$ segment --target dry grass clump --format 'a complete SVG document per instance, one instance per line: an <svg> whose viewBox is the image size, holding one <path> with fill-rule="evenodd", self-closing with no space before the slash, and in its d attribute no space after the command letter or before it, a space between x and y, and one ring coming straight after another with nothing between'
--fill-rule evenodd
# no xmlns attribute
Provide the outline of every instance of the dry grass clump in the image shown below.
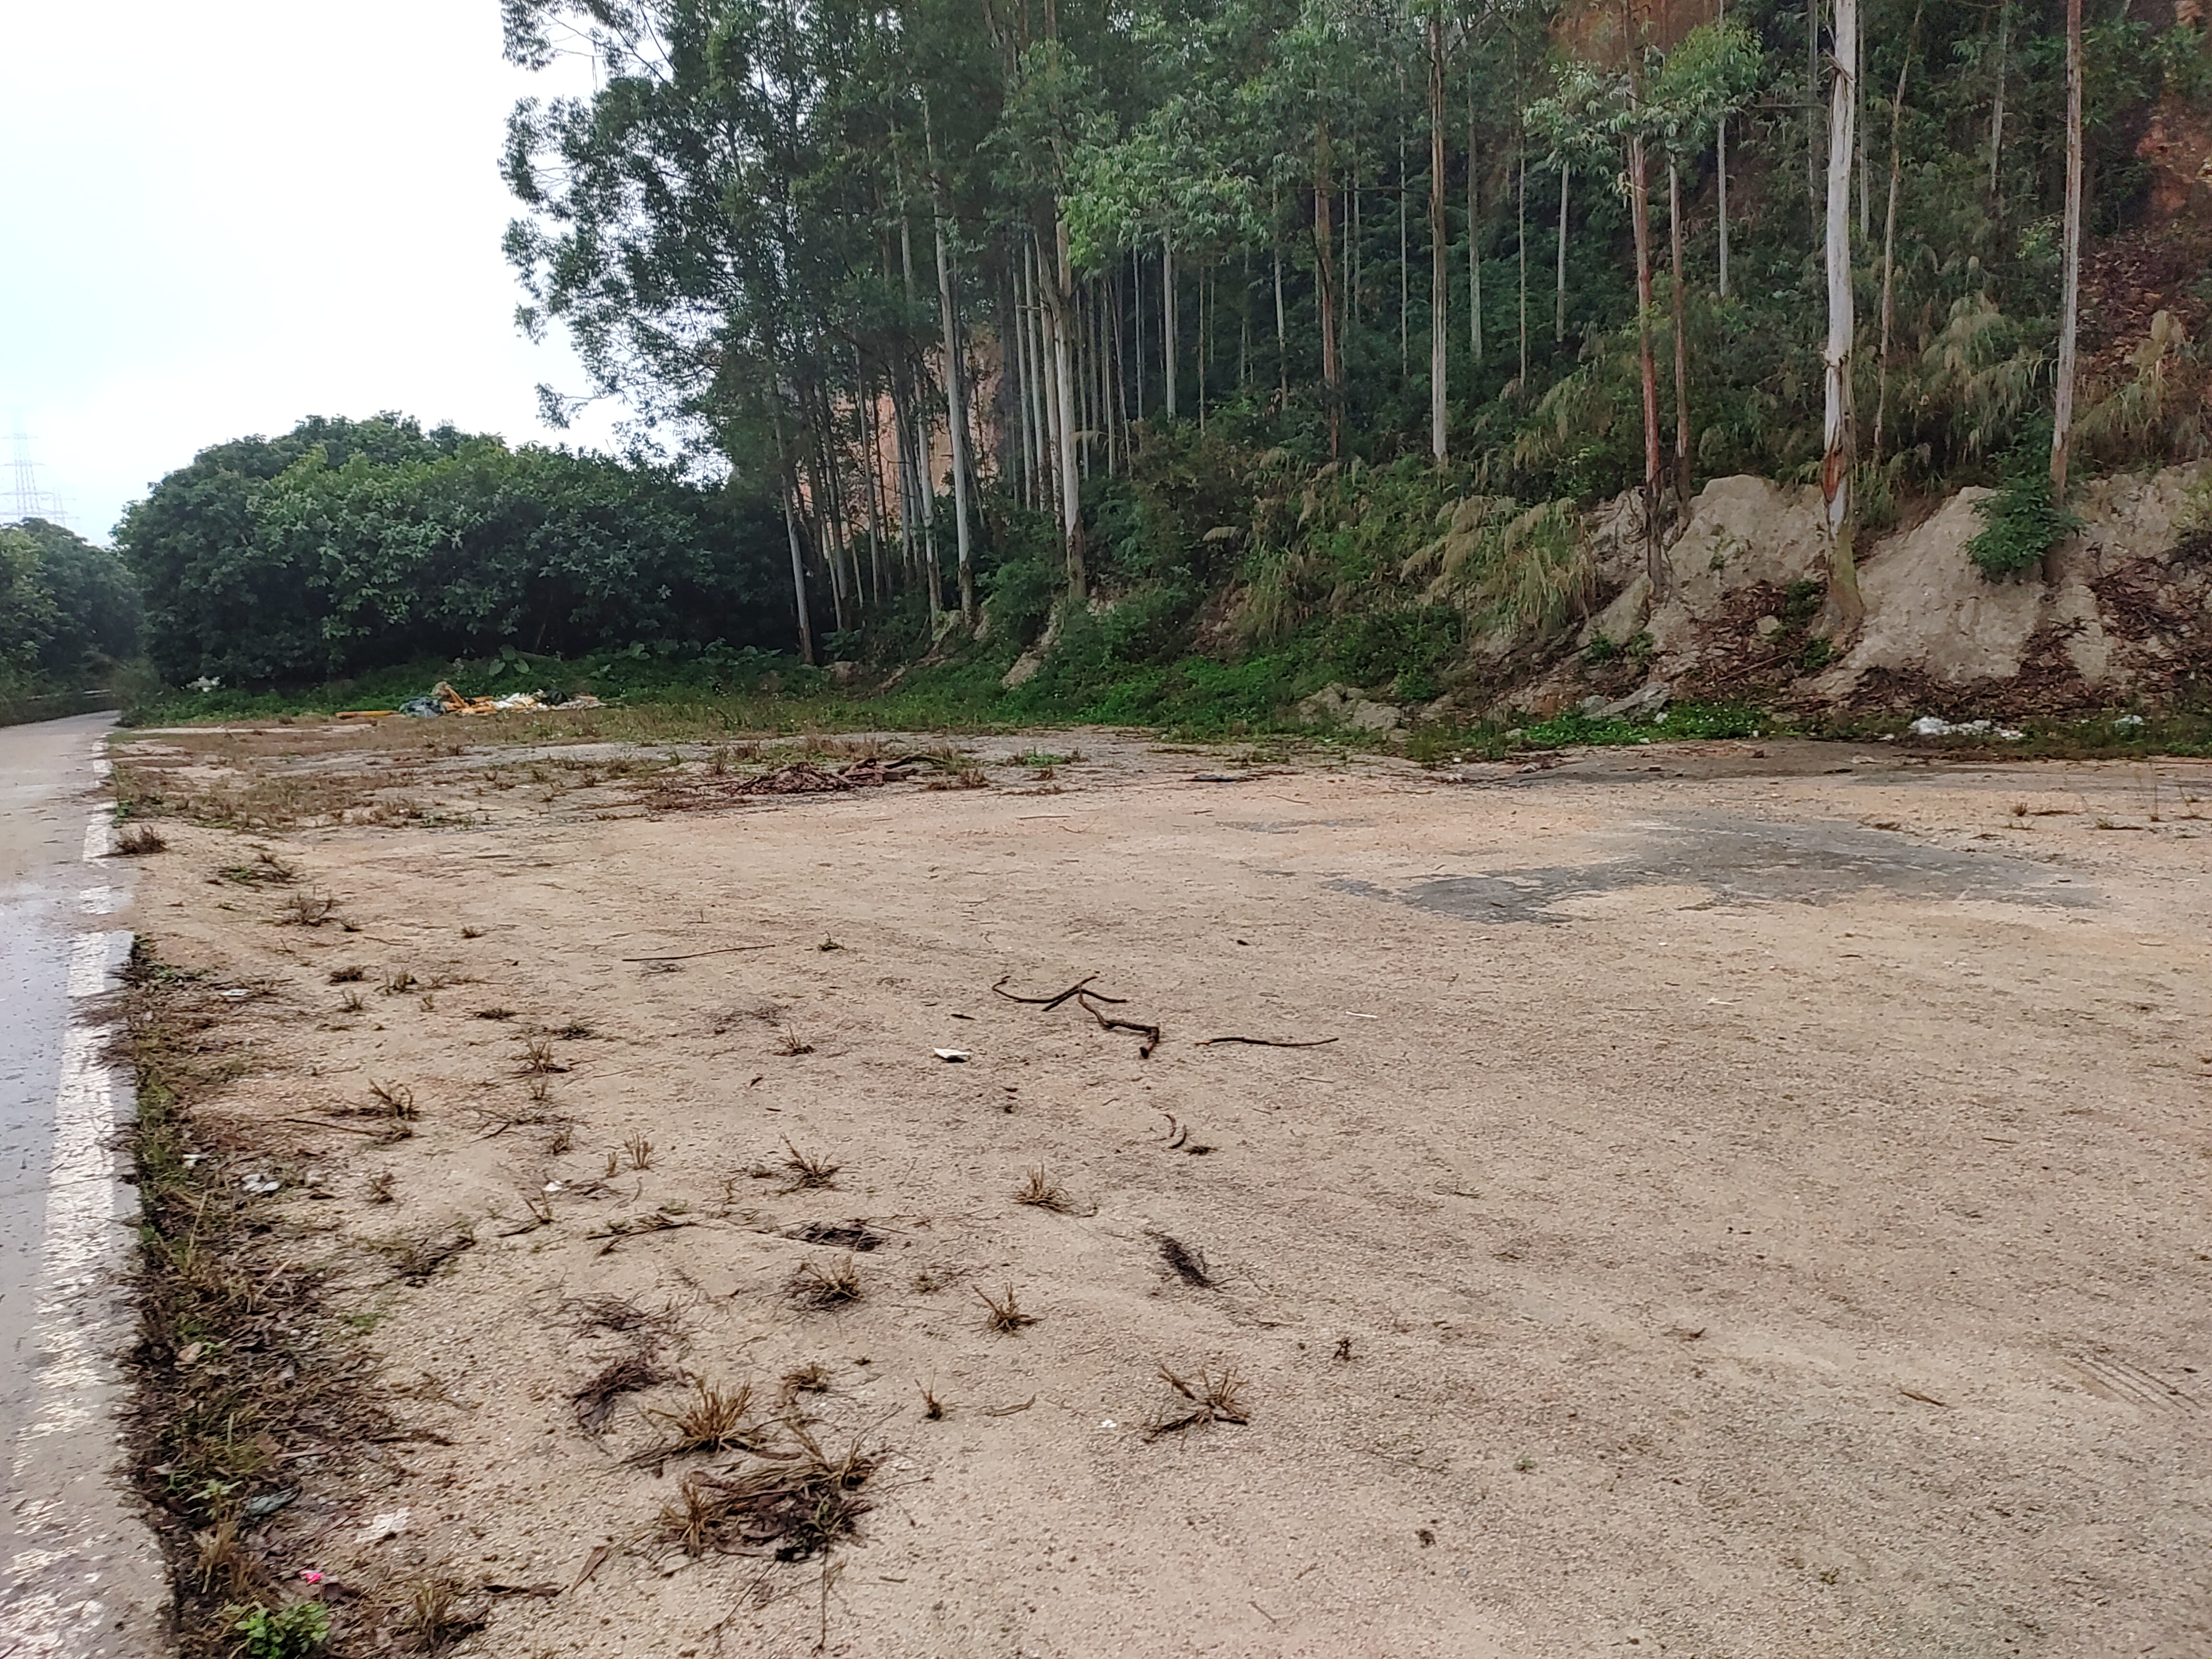
<svg viewBox="0 0 2212 1659"><path fill-rule="evenodd" d="M145 856L167 851L167 843L165 837L146 824L131 824L124 828L118 837L113 850L114 854L124 856Z"/></svg>
<svg viewBox="0 0 2212 1659"><path fill-rule="evenodd" d="M371 1094L396 1120L412 1121L420 1115L410 1086L399 1084L381 1084L372 1080L368 1085Z"/></svg>
<svg viewBox="0 0 2212 1659"><path fill-rule="evenodd" d="M646 1416L671 1431L669 1439L632 1455L631 1462L657 1465L669 1457L686 1454L756 1450L763 1443L766 1430L753 1419L754 1388L747 1382L727 1393L693 1376L694 1398L676 1410L648 1410Z"/></svg>
<svg viewBox="0 0 2212 1659"><path fill-rule="evenodd" d="M788 1408L800 1395L828 1393L831 1385L828 1371L818 1361L786 1371L781 1379L781 1396L783 1404Z"/></svg>
<svg viewBox="0 0 2212 1659"><path fill-rule="evenodd" d="M1017 1334L1025 1327L1037 1322L1037 1317L1020 1310L1014 1291L1010 1285L1002 1286L1001 1295L996 1298L976 1286L977 1292L988 1310L986 1322L988 1328L1000 1334Z"/></svg>
<svg viewBox="0 0 2212 1659"><path fill-rule="evenodd" d="M785 1142L788 1154L781 1164L790 1177L786 1191L831 1188L842 1166L800 1152L787 1136Z"/></svg>
<svg viewBox="0 0 2212 1659"><path fill-rule="evenodd" d="M1013 1196L1016 1203L1063 1213L1074 1208L1063 1188L1051 1179L1045 1167L1041 1165L1029 1170L1023 1183L1015 1190Z"/></svg>
<svg viewBox="0 0 2212 1659"><path fill-rule="evenodd" d="M314 928L339 919L337 915L337 900L327 893L310 891L293 894L279 909L276 919L280 924Z"/></svg>
<svg viewBox="0 0 2212 1659"><path fill-rule="evenodd" d="M432 1577L420 1581L410 1596L408 1626L421 1651L435 1656L447 1653L465 1638L483 1630L488 1622L488 1610L482 1605L465 1602L461 1587L451 1580Z"/></svg>
<svg viewBox="0 0 2212 1659"><path fill-rule="evenodd" d="M228 1597L237 1598L252 1584L258 1574L252 1556L238 1540L240 1521L236 1516L226 1516L212 1528L193 1534L194 1555L203 1595L219 1592Z"/></svg>
<svg viewBox="0 0 2212 1659"><path fill-rule="evenodd" d="M634 1134L623 1144L632 1170L640 1172L650 1170L654 1149L653 1143L641 1134Z"/></svg>
<svg viewBox="0 0 2212 1659"><path fill-rule="evenodd" d="M849 1254L824 1264L812 1261L802 1263L793 1274L787 1287L787 1295L797 1305L817 1310L832 1310L862 1299L864 1290L855 1256Z"/></svg>
<svg viewBox="0 0 2212 1659"><path fill-rule="evenodd" d="M1180 1431L1220 1423L1241 1425L1249 1423L1249 1411L1241 1399L1247 1382L1227 1365L1217 1374L1201 1367L1192 1377L1182 1376L1163 1364L1158 1368L1158 1377L1170 1391L1171 1396L1145 1430L1148 1440Z"/></svg>
<svg viewBox="0 0 2212 1659"><path fill-rule="evenodd" d="M227 866L216 872L219 878L245 886L289 885L297 880L300 873L297 868L265 848L257 849L255 860L251 864Z"/></svg>
<svg viewBox="0 0 2212 1659"><path fill-rule="evenodd" d="M832 1458L801 1425L785 1425L785 1443L761 1449L759 1466L732 1474L695 1473L684 1480L679 1501L665 1508L658 1520L660 1538L695 1557L714 1553L769 1555L781 1562L805 1560L855 1533L860 1521L873 1507L860 1491L883 1464L883 1453L866 1450L858 1440L841 1456Z"/></svg>
<svg viewBox="0 0 2212 1659"><path fill-rule="evenodd" d="M362 982L366 980L368 971L365 967L359 965L349 965L333 969L328 975L327 982L332 985L351 984Z"/></svg>
<svg viewBox="0 0 2212 1659"><path fill-rule="evenodd" d="M568 1068L556 1060L550 1043L543 1036L532 1038L517 1059L518 1072L526 1076L565 1073Z"/></svg>

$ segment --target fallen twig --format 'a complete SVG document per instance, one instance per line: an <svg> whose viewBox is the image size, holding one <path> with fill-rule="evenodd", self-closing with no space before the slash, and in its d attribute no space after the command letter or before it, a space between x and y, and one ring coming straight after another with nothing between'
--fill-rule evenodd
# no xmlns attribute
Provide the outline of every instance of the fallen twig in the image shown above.
<svg viewBox="0 0 2212 1659"><path fill-rule="evenodd" d="M1109 1030L1121 1030L1139 1035L1141 1038L1139 1054L1140 1058L1148 1058L1162 1039L1162 1028L1154 1024L1109 1017L1093 1006L1090 999L1091 994L1079 991L1076 994L1079 1004L1092 1013L1101 1028ZM1114 1001L1121 1000L1103 998L1099 1000Z"/></svg>
<svg viewBox="0 0 2212 1659"><path fill-rule="evenodd" d="M1310 1041L1287 1041L1240 1036L1222 1036L1199 1040L1195 1046L1210 1046L1218 1044L1238 1044L1288 1048L1301 1048L1328 1045L1341 1039L1336 1036Z"/></svg>
<svg viewBox="0 0 2212 1659"><path fill-rule="evenodd" d="M687 960L715 955L757 951L773 948L781 941L761 944L736 945L686 953L659 955L618 959L626 963L634 963Z"/></svg>
<svg viewBox="0 0 2212 1659"><path fill-rule="evenodd" d="M1005 977L991 988L994 993L1007 1000L1050 1011L1073 997L1088 996L1109 1004L1118 1004L1127 1001L1086 989L1098 975L1094 973L1055 995L1046 997L1028 997L1004 991L1002 988L1006 981Z"/></svg>
<svg viewBox="0 0 2212 1659"><path fill-rule="evenodd" d="M989 1417L1002 1417L1027 1411L1034 1406L1037 1396L1034 1395L1027 1400L1018 1404L1000 1407L985 1409L980 1414Z"/></svg>

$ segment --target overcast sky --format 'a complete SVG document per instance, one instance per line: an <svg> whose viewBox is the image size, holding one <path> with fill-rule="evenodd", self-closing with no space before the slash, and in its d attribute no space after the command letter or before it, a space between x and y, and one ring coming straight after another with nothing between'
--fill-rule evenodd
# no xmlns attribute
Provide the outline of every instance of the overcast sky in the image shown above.
<svg viewBox="0 0 2212 1659"><path fill-rule="evenodd" d="M185 6L171 0L14 0L0 27L0 443L20 425L32 435L42 485L61 495L74 529L104 542L125 504L204 446L249 433L277 433L307 414L361 416L391 409L520 440L556 438L536 421L535 384L584 389L564 341L529 345L511 322L520 294L498 246L513 207L496 170L504 120L516 97L551 88L501 62L497 0L386 0L374 8L257 0ZM0 518L13 513L11 452L0 447ZM582 427L568 441L605 440L605 430Z"/></svg>

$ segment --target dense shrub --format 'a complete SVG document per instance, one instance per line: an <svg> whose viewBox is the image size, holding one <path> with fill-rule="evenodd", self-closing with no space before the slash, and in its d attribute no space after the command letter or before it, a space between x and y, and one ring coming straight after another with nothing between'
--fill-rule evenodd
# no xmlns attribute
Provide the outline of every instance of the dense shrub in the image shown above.
<svg viewBox="0 0 2212 1659"><path fill-rule="evenodd" d="M765 511L688 483L665 469L466 435L390 416L363 422L309 419L279 439L250 438L206 450L131 509L117 537L145 591L147 647L155 667L173 683L206 675L237 683L305 682L434 655L484 657L507 647L570 657L635 641L781 643L790 629L781 526Z"/></svg>

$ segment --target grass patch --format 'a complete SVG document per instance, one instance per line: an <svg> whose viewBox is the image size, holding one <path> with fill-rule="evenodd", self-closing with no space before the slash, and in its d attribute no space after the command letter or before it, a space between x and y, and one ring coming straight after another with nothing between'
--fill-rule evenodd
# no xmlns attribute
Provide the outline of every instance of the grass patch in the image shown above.
<svg viewBox="0 0 2212 1659"><path fill-rule="evenodd" d="M354 1361L355 1331L324 1311L322 1279L248 1215L252 1201L225 1172L247 1150L198 1110L219 1096L236 1074L210 1036L234 1012L210 976L164 966L142 940L125 973L125 1046L137 1080L138 1114L129 1137L142 1204L136 1274L140 1325L129 1362L137 1393L128 1438L133 1478L151 1505L173 1572L182 1659L214 1659L252 1645L290 1640L310 1622L277 1602L274 1571L252 1542L259 1528L241 1525L257 1498L298 1485L295 1452L325 1456L325 1472L349 1468L348 1448L368 1443L392 1426Z"/></svg>

